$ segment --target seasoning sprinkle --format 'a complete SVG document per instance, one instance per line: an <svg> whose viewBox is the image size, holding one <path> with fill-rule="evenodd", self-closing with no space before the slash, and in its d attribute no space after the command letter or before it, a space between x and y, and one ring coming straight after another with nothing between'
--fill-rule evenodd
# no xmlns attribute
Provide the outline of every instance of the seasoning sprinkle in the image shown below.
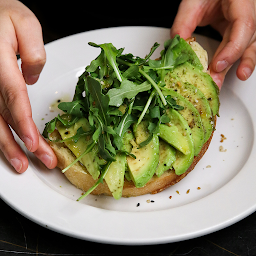
<svg viewBox="0 0 256 256"><path fill-rule="evenodd" d="M222 143L223 141L227 139L223 134L221 134L221 138L220 142Z"/></svg>
<svg viewBox="0 0 256 256"><path fill-rule="evenodd" d="M176 193L180 195L179 191L177 189Z"/></svg>
<svg viewBox="0 0 256 256"><path fill-rule="evenodd" d="M187 194L189 194L190 190L189 188L186 193Z"/></svg>
<svg viewBox="0 0 256 256"><path fill-rule="evenodd" d="M171 197L173 196L169 196L169 199L173 198Z"/></svg>
<svg viewBox="0 0 256 256"><path fill-rule="evenodd" d="M140 203L137 203L136 207L139 207L140 205Z"/></svg>
<svg viewBox="0 0 256 256"><path fill-rule="evenodd" d="M200 190L201 188L202 187L197 187L197 190Z"/></svg>
<svg viewBox="0 0 256 256"><path fill-rule="evenodd" d="M224 149L223 146L220 146L219 149L220 152L226 152L227 150L228 149Z"/></svg>

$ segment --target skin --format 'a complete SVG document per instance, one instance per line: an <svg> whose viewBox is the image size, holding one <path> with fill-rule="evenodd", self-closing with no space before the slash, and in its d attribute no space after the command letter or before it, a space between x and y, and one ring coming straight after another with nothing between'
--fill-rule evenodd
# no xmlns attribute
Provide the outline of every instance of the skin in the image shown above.
<svg viewBox="0 0 256 256"><path fill-rule="evenodd" d="M256 63L256 0L183 0L180 5L179 9L173 24L171 31L171 36L178 34L184 38L189 38L197 26L203 26L210 25L220 33L223 37L223 39L217 50L209 67L211 75L216 83L221 88L226 74L233 64L240 58L240 63L236 72L238 78L243 81L248 79L254 70Z"/></svg>
<svg viewBox="0 0 256 256"><path fill-rule="evenodd" d="M54 168L57 163L57 159L53 151L41 136L32 118L32 113L27 91L26 84L31 85L37 81L46 61L46 55L43 42L41 25L33 13L25 6L17 0L0 0L0 112L0 149L6 158L18 173L23 173L28 167L28 160L25 154L14 139L11 129L16 133L25 144L28 150L32 152L50 169ZM223 35L223 39L212 60L209 67L212 76L216 83L221 87L227 72L234 62L240 58L240 64L237 70L237 75L239 79L244 80L248 79L253 71L256 63L255 8L255 0L183 0L180 6L171 31L171 36L178 34L184 38L189 38L197 26L204 26L210 24ZM18 68L16 55L19 53L22 61L22 73Z"/></svg>
<svg viewBox="0 0 256 256"><path fill-rule="evenodd" d="M28 150L32 152L49 168L53 168L57 165L57 160L54 153L40 134L32 118L32 113L26 87L26 83L32 85L37 81L45 63L46 57L42 36L42 30L38 21L32 12L21 3L15 0L1 0L0 3L0 92L0 125L1 129L0 138L0 148L6 158L11 164L17 172L22 173L28 168L28 160L25 154L14 139L10 127L12 128L25 144ZM18 68L16 54L20 54L22 62L22 74Z"/></svg>

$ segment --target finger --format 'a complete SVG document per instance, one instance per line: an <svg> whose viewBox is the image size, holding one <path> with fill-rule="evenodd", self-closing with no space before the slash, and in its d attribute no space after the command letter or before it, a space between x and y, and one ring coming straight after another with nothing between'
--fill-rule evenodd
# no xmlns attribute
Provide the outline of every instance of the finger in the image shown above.
<svg viewBox="0 0 256 256"><path fill-rule="evenodd" d="M14 13L16 14L11 16L12 21L18 40L19 46L18 50L22 61L22 69L24 78L27 84L32 84L37 81L46 61L46 55L42 35L42 29L40 24L38 20L32 12L21 3L19 2L17 3L19 11Z"/></svg>
<svg viewBox="0 0 256 256"><path fill-rule="evenodd" d="M38 148L39 138L38 134L37 129L32 119L32 113L27 91L26 85L22 75L19 70L16 59L16 56L12 48L9 44L6 44L0 41L0 91L4 100L5 105L9 110L16 127L19 132L20 138L22 139L29 151L33 152Z"/></svg>
<svg viewBox="0 0 256 256"><path fill-rule="evenodd" d="M244 8L241 8L239 1L235 1L230 6L228 10L227 19L229 19L230 24L225 31L223 36L223 40L219 48L217 53L213 59L211 65L211 69L215 72L221 72L225 69L233 64L240 58L247 47L250 43L254 34L255 30L255 21L254 6L253 2L248 1Z"/></svg>
<svg viewBox="0 0 256 256"><path fill-rule="evenodd" d="M57 160L55 155L53 151L43 138L39 136L39 144L38 149L33 153L50 169L54 168L57 164ZM20 133L15 124L7 107L6 107L1 94L0 95L0 113L5 122L5 124L9 124L15 132L19 135ZM20 148L13 148L15 149L11 149L13 155L21 155L20 152ZM14 138L13 137L8 139L9 143L13 143ZM19 169L16 165L16 167L17 172ZM17 157L15 158L19 159L22 157ZM8 144L7 143L6 148L8 148ZM24 168L27 166L23 164ZM1 124L0 122L0 126L1 128ZM14 162L17 163L17 161ZM39 130L38 133L39 134Z"/></svg>
<svg viewBox="0 0 256 256"><path fill-rule="evenodd" d="M56 156L53 151L45 140L44 140L41 135L39 138L39 146L38 150L34 152L34 153L38 159L39 159L45 164L47 168L51 169L55 168L57 164L57 160Z"/></svg>
<svg viewBox="0 0 256 256"><path fill-rule="evenodd" d="M242 80L244 81L248 79L251 75L255 68L256 62L256 42L253 42L245 51L240 60L240 63L237 69L237 77Z"/></svg>
<svg viewBox="0 0 256 256"><path fill-rule="evenodd" d="M225 77L227 73L231 67L230 65L229 67L224 70L221 72L215 72L211 70L210 69L210 74L214 81L216 83L219 88L220 89L221 89L224 82Z"/></svg>
<svg viewBox="0 0 256 256"><path fill-rule="evenodd" d="M9 127L6 123L2 116L0 114L0 125L1 129L0 138L0 148L1 150L4 154L6 158L11 164L15 169L17 172L22 173L27 169L28 165L28 161L25 154L24 153L21 149L20 147L14 139L13 135Z"/></svg>
<svg viewBox="0 0 256 256"><path fill-rule="evenodd" d="M202 14L201 9L202 11L202 1L198 0L200 1L183 0L180 5L176 16L171 29L171 37L173 37L177 34L179 34L182 38L186 39L191 36L201 19Z"/></svg>

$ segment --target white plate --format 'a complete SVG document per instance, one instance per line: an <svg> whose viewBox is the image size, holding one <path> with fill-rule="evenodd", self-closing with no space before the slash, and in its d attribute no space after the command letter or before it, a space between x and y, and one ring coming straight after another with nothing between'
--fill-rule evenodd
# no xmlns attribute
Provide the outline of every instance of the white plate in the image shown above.
<svg viewBox="0 0 256 256"><path fill-rule="evenodd" d="M217 128L208 151L192 173L179 183L157 195L147 195L134 198L123 198L117 201L112 198L102 196L98 197L90 195L81 202L76 201L82 192L72 186L57 169L53 170L48 170L28 152L30 162L28 170L22 175L15 173L1 154L0 160L1 172L0 186L1 198L23 215L41 225L58 232L77 238L100 242L118 244L155 244L179 241L196 237L224 228L240 220L255 211L256 207L255 164L256 151L254 142L256 117L255 113L256 103L255 99L256 91L255 82L256 76L255 72L247 82L237 80L234 67L228 74L220 96L221 101L220 116L217 121ZM87 42L91 41L97 43L111 42L117 47L125 47L125 52L130 52L140 56L145 56L156 41L162 43L169 38L169 29L145 27L119 27L92 31L71 36L46 45L47 63L37 84L32 86L28 86L33 112L33 117L41 132L44 128L44 124L56 115L56 111L50 112L49 107L60 98L71 99L78 77L89 63L99 54L99 50L88 46ZM197 35L197 40L205 47L211 56L218 45L216 41ZM220 143L222 133L227 139ZM227 151L219 152L220 145ZM152 56L158 57L160 49Z"/></svg>

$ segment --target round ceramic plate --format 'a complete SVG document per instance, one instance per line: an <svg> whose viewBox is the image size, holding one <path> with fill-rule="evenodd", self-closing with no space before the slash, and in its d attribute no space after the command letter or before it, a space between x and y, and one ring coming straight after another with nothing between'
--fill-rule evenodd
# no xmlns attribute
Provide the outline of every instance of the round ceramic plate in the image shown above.
<svg viewBox="0 0 256 256"><path fill-rule="evenodd" d="M1 174L0 187L1 198L17 211L33 221L52 230L77 238L106 243L121 244L154 244L172 242L198 237L224 228L240 220L256 210L256 188L255 184L256 176L255 167L256 163L255 132L256 116L254 112L256 107L255 97L256 93L255 81L256 73L246 82L239 81L236 77L235 66L229 73L220 94L221 106L216 129L209 149L193 171L184 180L160 193L155 195L150 194L133 198L122 198L118 201L110 197L90 195L80 202L75 201L82 193L69 183L58 169L50 170L46 169L33 155L26 151L30 161L28 170L22 175L16 173L10 166L1 154L0 157ZM102 43L111 42L118 48L125 47L125 52L144 57L156 41L162 44L169 36L169 29L149 27L119 27L92 31L71 36L46 45L47 63L37 84L28 87L33 113L33 118L42 133L45 123L57 115L57 100L71 100L78 77L83 72L85 67L99 54L99 49L88 46L88 42ZM197 39L208 52L210 59L218 45L217 41L197 35ZM160 53L160 48L153 57L158 57Z"/></svg>

